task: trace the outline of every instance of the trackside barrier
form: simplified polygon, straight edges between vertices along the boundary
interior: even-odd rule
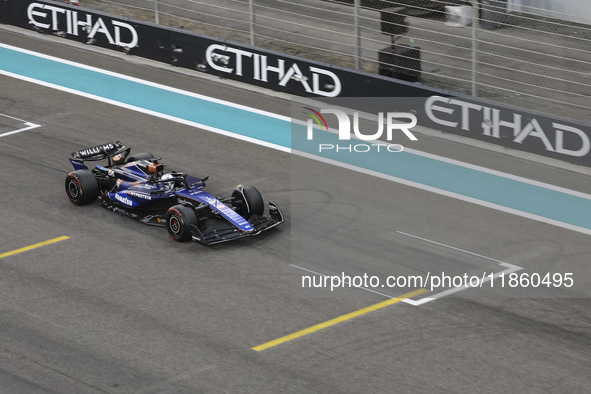
[[[591,125],[481,99],[427,87],[422,85],[347,69],[306,59],[140,21],[125,18],[53,1],[0,0],[0,22],[92,45],[106,48],[188,69],[293,95],[318,98],[349,97],[408,97],[406,108],[374,108],[362,108],[363,104],[354,109],[375,114],[380,111],[412,111],[418,117],[419,125],[584,166],[591,167]]]

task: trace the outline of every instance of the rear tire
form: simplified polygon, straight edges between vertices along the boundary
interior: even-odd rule
[[[65,189],[70,201],[76,205],[84,205],[95,201],[99,195],[100,189],[98,181],[90,170],[82,169],[84,170],[77,170],[67,175],[65,182]]]
[[[248,185],[239,185],[233,193],[232,196],[234,199],[232,204],[236,207],[236,211],[247,220],[253,215],[257,215],[262,216],[264,212],[264,201],[259,191],[254,186]]]
[[[147,160],[149,161],[155,159],[155,157],[150,153],[145,152],[141,152],[133,155],[128,158],[127,160],[128,164],[130,162],[142,160]]]
[[[169,234],[172,239],[178,242],[185,242],[191,240],[192,236],[190,230],[192,225],[198,226],[199,220],[195,210],[191,207],[180,205],[176,205],[168,209],[166,216],[166,226]]]

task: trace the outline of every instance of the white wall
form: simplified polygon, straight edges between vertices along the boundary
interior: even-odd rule
[[[554,18],[568,20],[583,23],[591,23],[591,0],[508,0],[508,6],[509,10],[519,11],[524,12],[542,15]]]

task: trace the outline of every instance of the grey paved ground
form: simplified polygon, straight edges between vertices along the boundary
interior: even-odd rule
[[[374,260],[375,267],[388,273],[417,268],[420,262],[459,263],[463,255],[403,239],[394,232],[404,231],[529,268],[586,267],[591,257],[587,236],[403,186],[300,159],[273,150],[1,76],[0,113],[35,122],[43,127],[0,139],[0,218],[0,253],[66,234],[69,240],[0,260],[0,393],[360,393],[508,392],[587,393],[591,388],[588,372],[591,343],[590,303],[588,299],[444,299],[418,307],[397,304],[262,352],[254,352],[251,347],[379,302],[384,299],[363,294],[350,294],[345,298],[295,298],[291,288],[293,246],[303,239],[310,251],[328,250],[350,270],[363,260],[350,260],[353,252]],[[138,151],[154,151],[170,166],[196,174],[210,174],[209,191],[223,193],[238,183],[252,183],[284,209],[288,224],[262,238],[208,248],[195,244],[175,244],[162,229],[144,226],[96,206],[75,207],[65,198],[63,180],[70,167],[67,158],[73,150],[117,138]],[[165,84],[289,115],[289,102],[148,65],[2,30],[0,41]],[[587,176],[439,139],[424,137],[416,148],[587,192],[591,189]],[[359,248],[344,249],[335,241],[334,230],[318,220],[308,236],[299,230],[306,221],[301,205],[312,202],[319,217],[333,211],[345,214],[338,234],[350,235],[353,228]],[[316,172],[323,188],[293,179],[301,171]],[[354,189],[371,190],[370,198],[354,198],[358,192],[342,185],[355,185]]]

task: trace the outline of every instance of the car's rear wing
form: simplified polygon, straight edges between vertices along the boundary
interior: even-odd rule
[[[123,159],[129,155],[131,148],[125,147],[119,140],[79,150],[72,153],[70,160],[75,169],[87,169],[86,165],[84,165],[84,161],[96,161],[105,159],[109,159],[109,166],[112,166],[111,158],[117,155],[121,155]]]

